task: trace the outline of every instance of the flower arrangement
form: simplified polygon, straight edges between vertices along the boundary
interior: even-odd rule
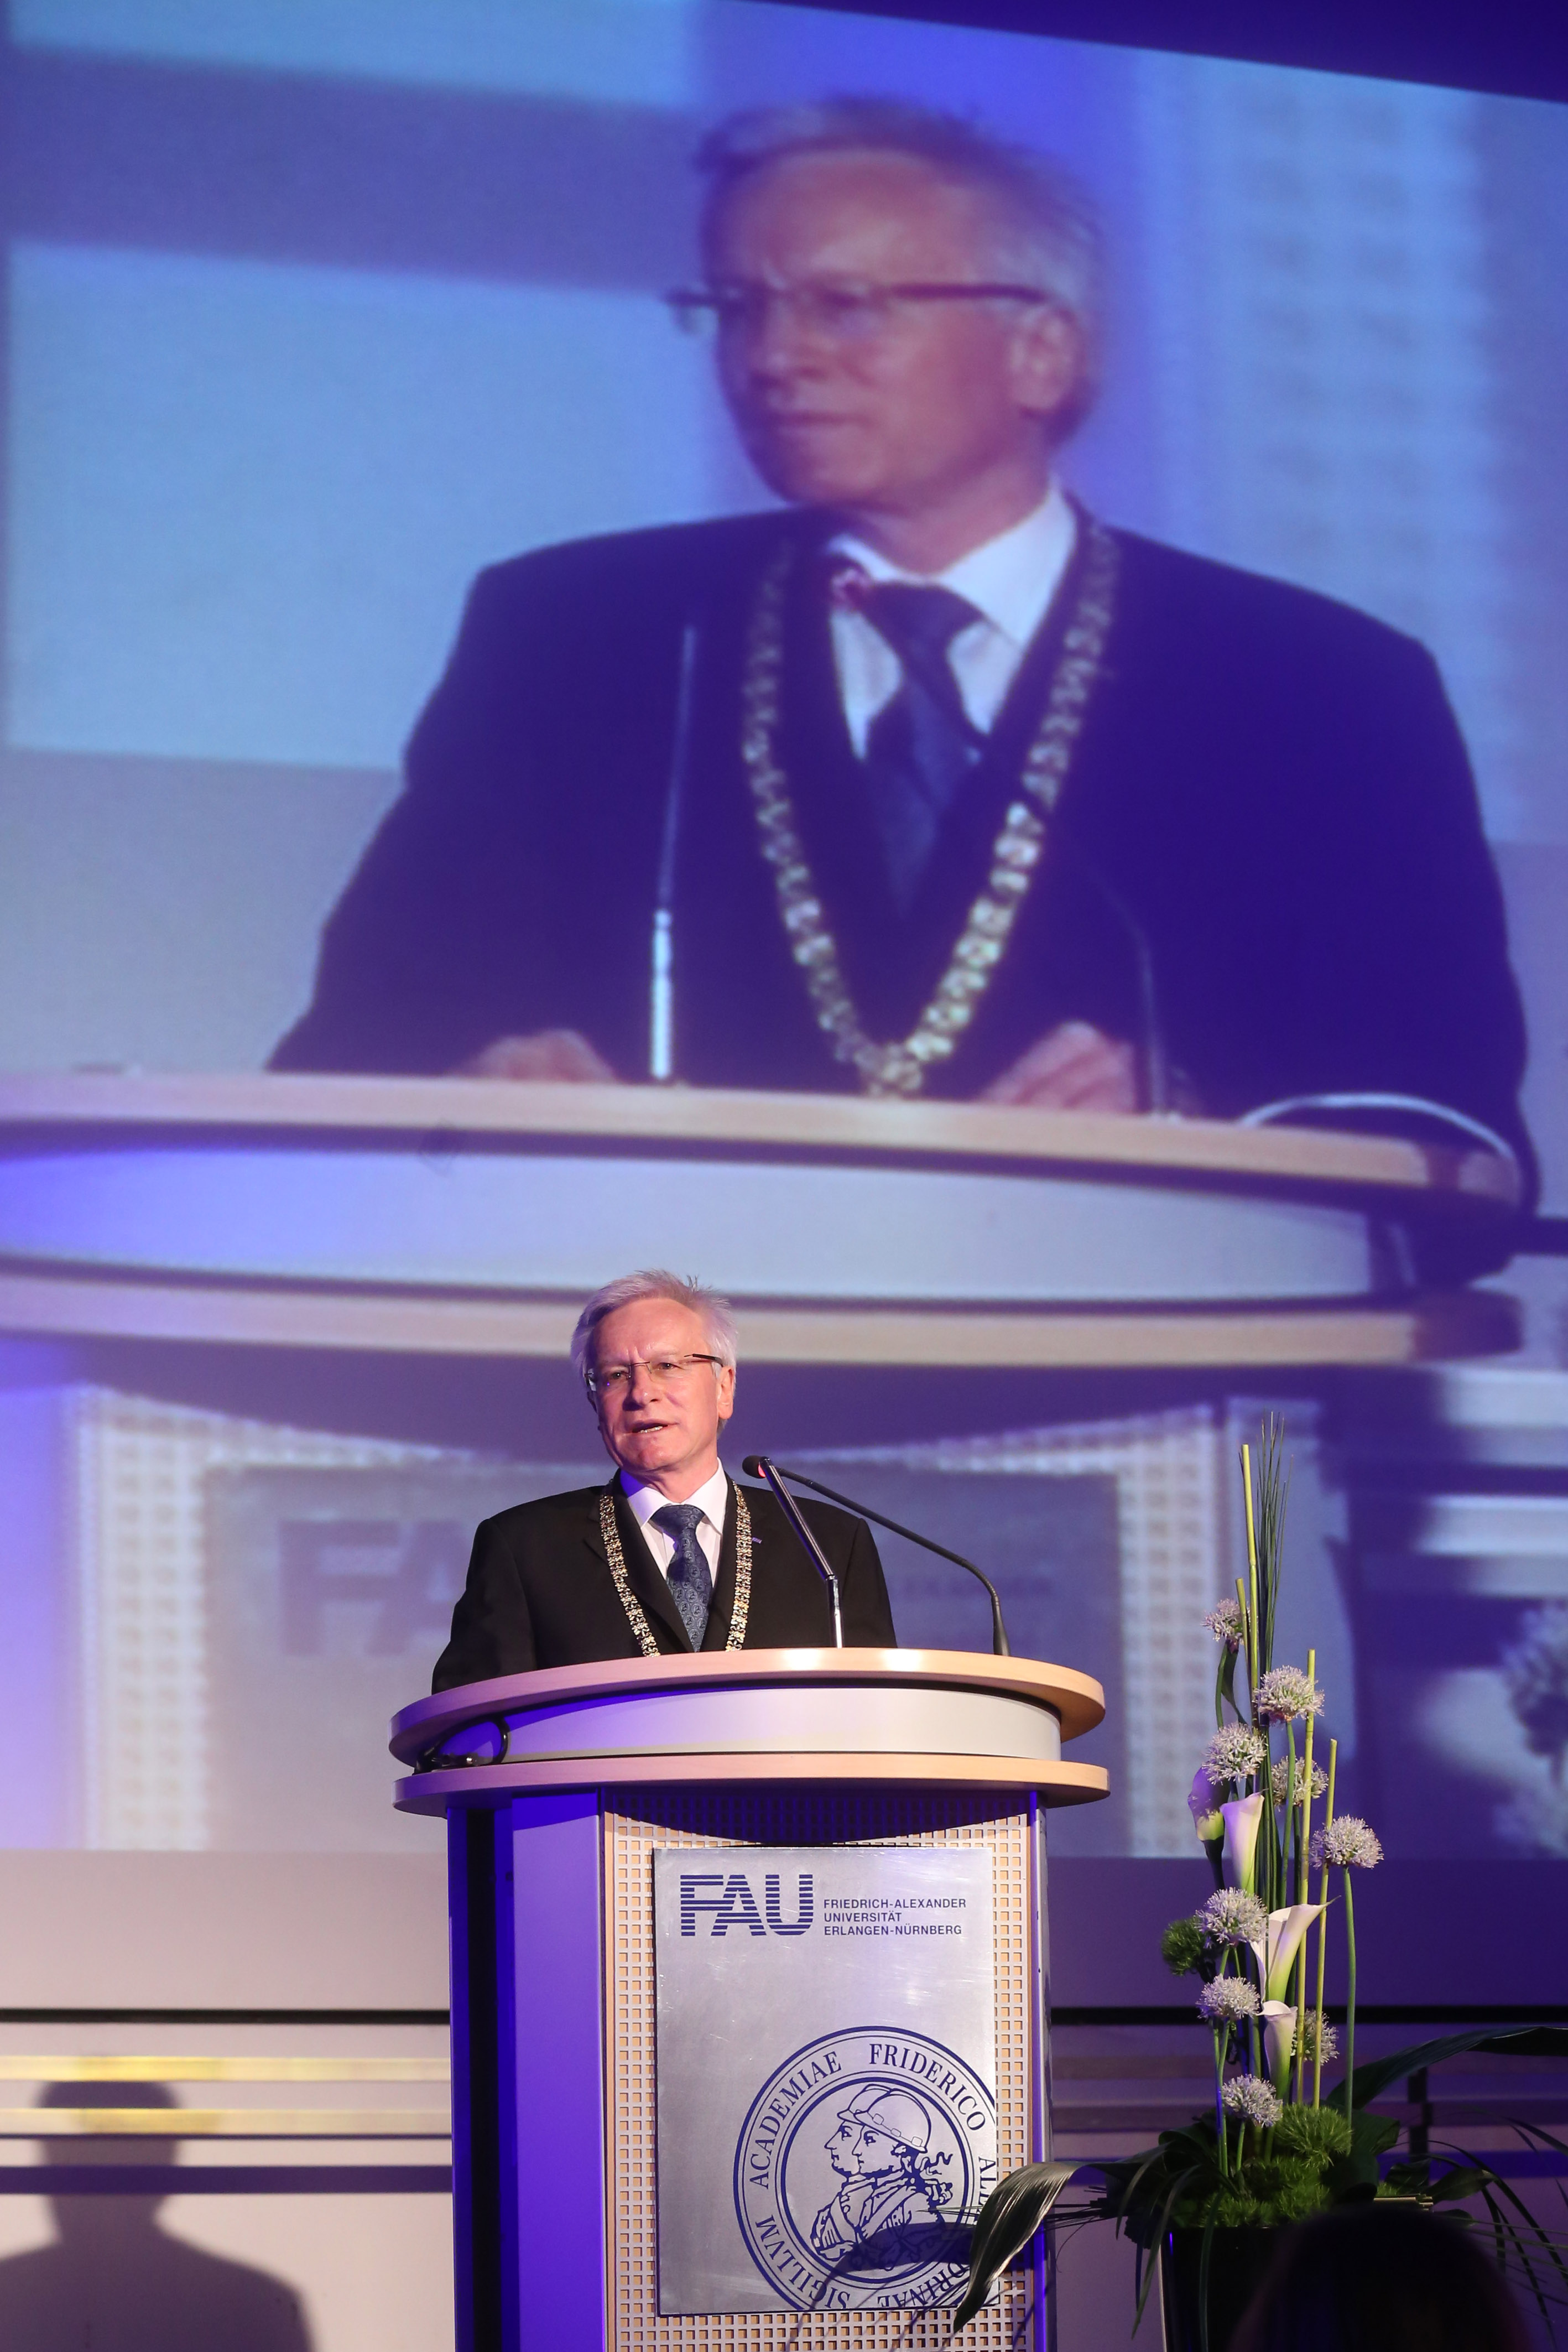
[[[1138,2247],[1136,2319],[1142,2318],[1159,2251],[1173,2231],[1199,2233],[1198,2334],[1207,2352],[1208,2273],[1216,2231],[1273,2229],[1342,2201],[1385,2197],[1448,2204],[1478,2196],[1486,2201],[1500,2261],[1516,2254],[1544,2317],[1547,2284],[1568,2281],[1563,2256],[1504,2179],[1476,2159],[1389,2161],[1400,2126],[1373,2113],[1369,2103],[1396,2079],[1465,2050],[1568,2050],[1568,2031],[1543,2027],[1458,2034],[1410,2047],[1357,2069],[1354,1877],[1384,1860],[1379,1836],[1364,1819],[1335,1811],[1337,1742],[1319,1738],[1325,1701],[1311,1650],[1304,1667],[1274,1660],[1288,1485],[1281,1423],[1264,1425],[1255,1469],[1250,1447],[1241,1448],[1249,1573],[1205,1620],[1218,1646],[1213,1733],[1186,1801],[1216,1883],[1204,1903],[1165,1930],[1161,1953],[1172,1973],[1198,1979],[1196,2011],[1213,2037],[1213,2106],[1134,2158],[1027,2166],[998,2184],[974,2224],[968,2288],[953,2321],[955,2336],[978,2310],[994,2277],[1026,2246],[1070,2183],[1088,2173],[1103,2185],[1071,2218],[1113,2220]],[[1336,1897],[1346,1946],[1348,1989],[1341,2078],[1324,2087],[1341,2045],[1323,2002],[1329,1914]]]

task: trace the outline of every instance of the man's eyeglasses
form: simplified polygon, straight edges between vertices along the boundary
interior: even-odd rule
[[[640,1372],[655,1387],[665,1388],[689,1378],[695,1366],[705,1363],[722,1370],[722,1360],[709,1354],[695,1353],[679,1358],[665,1357],[650,1359],[638,1365],[614,1364],[598,1367],[585,1373],[585,1383],[590,1394],[598,1399],[622,1397],[629,1391],[634,1375]]]
[[[815,281],[783,288],[757,281],[732,281],[708,288],[675,290],[665,298],[677,322],[689,333],[723,339],[753,335],[764,330],[774,307],[783,308],[806,331],[831,341],[868,341],[887,331],[901,306],[981,301],[1006,301],[1054,306],[1054,298],[1039,289],[1013,283],[924,282],[859,286]]]

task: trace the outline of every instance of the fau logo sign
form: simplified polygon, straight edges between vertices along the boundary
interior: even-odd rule
[[[742,1929],[758,1937],[771,1933],[786,1937],[802,1935],[812,1926],[814,1912],[813,1877],[808,1871],[798,1874],[794,1921],[786,1921],[782,1915],[779,1873],[767,1873],[763,1878],[763,1899],[760,1910],[747,1874],[737,1871],[728,1873],[683,1873],[680,1881],[680,1936],[695,1937],[698,1914],[709,1916],[709,1937],[723,1937],[732,1928]]]

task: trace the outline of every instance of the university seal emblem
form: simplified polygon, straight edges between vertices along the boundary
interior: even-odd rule
[[[956,2305],[967,2282],[969,2229],[997,2178],[995,2103],[991,2088],[956,2054],[931,2038],[890,2028],[867,2027],[840,2032],[808,2042],[777,2069],[758,2093],[738,2137],[734,2169],[735,2205],[744,2241],[759,2271],[788,2303],[799,2309],[920,2309]]]

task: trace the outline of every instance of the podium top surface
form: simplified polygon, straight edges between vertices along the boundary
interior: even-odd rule
[[[1051,1663],[962,1651],[803,1648],[703,1653],[595,1662],[576,1666],[545,1669],[462,1685],[412,1703],[392,1718],[390,1748],[395,1758],[409,1765],[462,1727],[536,1709],[644,1696],[756,1686],[873,1686],[954,1690],[998,1695],[1048,1708],[1060,1718],[1061,1740],[1066,1742],[1097,1727],[1105,1714],[1103,1688],[1092,1676]]]
[[[247,1133],[255,1143],[330,1135],[405,1139],[408,1150],[456,1150],[466,1137],[528,1151],[585,1140],[601,1147],[685,1146],[707,1152],[819,1154],[1087,1171],[1130,1181],[1174,1176],[1218,1186],[1401,1196],[1408,1205],[1506,1211],[1517,1204],[1518,1173],[1511,1162],[1489,1150],[1447,1149],[1386,1138],[1178,1118],[1048,1111],[986,1105],[633,1085],[571,1085],[457,1078],[285,1074],[32,1073],[0,1076],[0,1139],[42,1129],[157,1129],[166,1134]]]

